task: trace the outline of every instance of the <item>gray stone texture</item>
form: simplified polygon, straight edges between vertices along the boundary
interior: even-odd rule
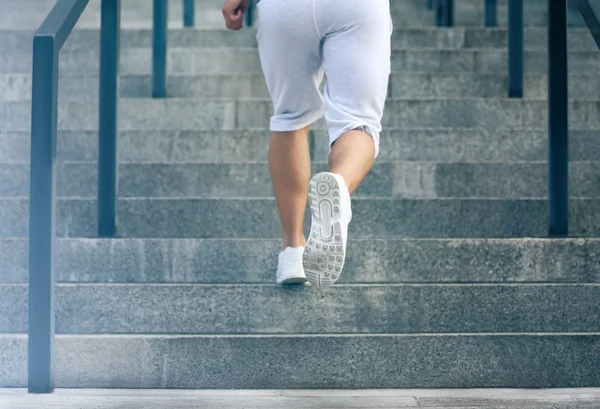
[[[508,95],[508,79],[506,74],[422,73],[391,74],[388,96],[392,98],[500,98]],[[172,75],[167,78],[169,98],[268,98],[269,94],[262,74],[212,75]],[[95,101],[98,97],[98,87],[99,81],[97,75],[67,75],[60,78],[59,92],[61,101]],[[31,76],[27,74],[0,74],[0,86],[4,91],[0,97],[0,101],[31,101]],[[120,97],[125,98],[151,98],[152,79],[150,75],[122,75],[120,79]],[[569,77],[569,94],[571,99],[596,100],[600,94],[600,86],[595,82],[596,76],[583,74],[576,74]],[[524,81],[525,97],[531,99],[545,99],[548,95],[548,83],[546,74],[527,74]]]
[[[481,128],[489,131],[501,128],[546,128],[548,101],[500,98],[388,99],[386,112],[383,117],[382,125],[387,128]],[[153,131],[160,130],[231,130],[243,128],[267,129],[273,110],[269,99],[170,99],[162,100],[140,99],[122,99],[120,105],[120,120],[119,125],[121,130]],[[58,125],[61,130],[89,131],[98,129],[97,102],[83,104],[75,101],[64,101],[58,108]],[[24,102],[0,102],[0,131],[29,131],[31,103]],[[569,102],[569,122],[574,129],[587,130],[600,129],[600,102],[596,100]],[[319,130],[327,129],[322,118],[313,127]]]
[[[600,233],[598,167],[600,119],[598,77],[600,54],[586,28],[569,29],[571,236],[583,238],[547,240],[547,56],[546,1],[525,0],[525,100],[507,100],[507,27],[483,28],[482,0],[456,0],[458,29],[434,28],[434,13],[425,9],[425,0],[391,1],[394,23],[392,69],[379,161],[355,196],[346,267],[338,286],[321,290],[307,286],[280,287],[273,284],[281,233],[267,169],[268,125],[271,108],[256,49],[255,28],[236,33],[223,31],[222,0],[197,0],[197,29],[182,29],[181,1],[169,1],[168,100],[150,99],[152,9],[148,0],[123,1],[120,100],[118,239],[96,239],[99,1],[91,2],[60,55],[56,273],[57,284],[57,387],[114,388],[279,388],[542,387],[599,386],[600,358],[598,237]],[[55,0],[0,1],[0,239],[0,386],[26,386],[27,340],[27,324],[29,152],[32,35]],[[565,408],[592,405],[590,399],[573,402],[547,396],[536,400],[517,396],[506,402],[489,395],[455,400],[433,395],[375,402],[368,399],[328,400],[328,407],[468,406]],[[311,135],[314,172],[326,169],[328,134],[321,119]],[[245,402],[244,407],[317,407],[312,400],[291,396],[284,401]],[[507,0],[500,0],[499,22],[506,25]],[[238,402],[211,401],[224,409],[238,407]],[[82,407],[100,407],[100,401],[82,399]],[[570,12],[570,25],[580,25],[576,13]]]
[[[353,202],[353,219],[349,231],[352,237],[387,238],[393,237],[416,238],[488,238],[547,237],[547,204],[546,200],[472,199],[415,199],[355,198]],[[117,204],[118,224],[117,228],[119,237],[146,238],[273,238],[280,237],[279,221],[274,199],[245,198],[235,199],[119,199]],[[62,237],[94,237],[96,233],[96,202],[92,199],[57,200],[57,236]],[[570,208],[570,237],[596,237],[600,231],[600,202],[595,199],[573,199]],[[0,238],[17,238],[26,237],[28,233],[28,199],[0,199]],[[304,228],[307,233],[310,225],[308,212],[305,216]]]
[[[469,27],[453,27],[440,30],[435,27],[426,27],[410,28],[396,27],[392,35],[392,46],[394,50],[411,49],[442,49],[447,50],[469,48],[481,49],[506,48],[508,44],[508,32],[506,27],[494,27],[473,26]],[[256,29],[249,29],[243,33],[227,31],[220,29],[196,29],[192,30],[170,29],[167,36],[168,48],[257,48]],[[0,30],[1,39],[0,48],[1,53],[21,53],[31,50],[34,31],[18,29],[12,30]],[[99,30],[77,28],[69,37],[62,50],[67,53],[83,50],[99,50]],[[152,45],[152,30],[143,28],[133,29],[124,28],[121,32],[121,49],[142,48],[150,49]],[[573,51],[583,51],[594,52],[598,49],[587,28],[569,28],[568,37],[568,50]],[[526,50],[547,50],[547,27],[526,27],[524,34],[524,45]]]
[[[548,144],[548,131],[540,128],[500,129],[488,130],[477,128],[432,128],[428,129],[386,129],[381,134],[379,162],[393,161],[440,162],[453,163],[460,162],[469,163],[541,162],[547,160]],[[233,163],[244,164],[267,161],[269,134],[266,130],[240,130],[227,131],[122,131],[119,136],[119,162],[124,163],[138,164],[147,163]],[[58,162],[84,162],[97,160],[97,131],[58,131]],[[28,132],[0,131],[0,164],[23,164],[29,161],[30,142]],[[569,130],[569,158],[574,161],[596,161],[600,154],[600,130]],[[320,161],[327,160],[329,150],[327,133],[323,130],[316,130],[313,159]]]
[[[319,291],[307,286],[245,285],[204,285],[182,284],[178,285],[94,284],[59,284],[56,289],[56,332],[72,334],[320,334],[451,333],[600,332],[600,285],[510,284],[463,284],[339,285]],[[0,333],[27,333],[27,285],[0,285]]]
[[[584,334],[485,334],[481,335],[372,335],[354,336],[340,335],[300,336],[160,336],[57,336],[57,353],[56,381],[57,387],[120,388],[178,388],[263,389],[334,388],[351,389],[374,388],[417,388],[506,387],[525,388],[548,387],[592,387],[600,384],[600,374],[597,363],[600,358],[600,336]],[[13,370],[0,372],[0,384],[13,387],[24,387],[26,383],[26,337],[18,335],[0,335],[0,364]]]
[[[400,162],[388,162],[378,161],[353,197],[391,197],[408,199],[464,198],[544,199],[548,197],[548,165],[542,162],[494,163],[442,163],[406,161]],[[241,197],[258,198],[273,197],[274,193],[267,163],[237,164],[159,164],[120,164],[119,169],[119,196],[123,198],[237,198]],[[98,168],[96,163],[60,164],[57,174],[57,195],[61,198],[96,198],[98,186]],[[570,168],[570,194],[572,198],[600,198],[600,165],[596,162],[572,162]],[[29,164],[0,164],[0,198],[29,197]],[[329,166],[323,162],[314,162],[312,172],[329,171]]]
[[[381,283],[514,283],[522,282],[555,283],[600,283],[600,268],[596,261],[600,255],[600,244],[597,239],[573,239],[559,240],[537,239],[364,239],[352,238],[348,244],[347,261],[339,283]],[[128,283],[196,283],[213,284],[274,283],[276,257],[280,249],[280,239],[224,239],[220,240],[190,239],[173,240],[169,239],[58,239],[55,259],[57,280],[61,282]],[[0,283],[25,283],[28,279],[28,244],[26,239],[0,239]]]
[[[478,49],[473,48],[444,50],[428,49],[392,50],[392,72],[465,72],[506,74],[508,51],[503,48]],[[205,48],[170,48],[167,53],[167,71],[171,74],[216,74],[237,75],[247,73],[262,73],[257,50],[250,48]],[[60,54],[60,65],[62,74],[97,73],[99,68],[99,58],[97,50],[90,49],[72,51],[66,50]],[[152,68],[152,50],[144,48],[123,48],[120,54],[120,72],[124,75],[150,75]],[[597,51],[568,51],[569,69],[571,73],[597,74],[600,70],[600,57]],[[31,73],[31,50],[0,55],[0,73]],[[529,73],[547,73],[547,50],[525,50],[524,55],[525,71]]]

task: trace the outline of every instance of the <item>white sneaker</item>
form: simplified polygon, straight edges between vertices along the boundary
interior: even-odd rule
[[[303,267],[302,258],[304,247],[287,247],[284,251],[280,252],[278,260],[278,265],[276,279],[277,284],[302,284],[307,281]]]
[[[316,174],[311,180],[309,187],[309,201],[312,214],[311,228],[303,258],[304,270],[307,278],[312,285],[320,287],[333,285],[339,278],[343,268],[345,260],[348,226],[352,216],[350,195],[345,182],[341,175],[325,172]]]

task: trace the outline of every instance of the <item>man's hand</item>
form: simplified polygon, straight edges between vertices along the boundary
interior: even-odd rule
[[[244,18],[245,14],[249,7],[249,0],[227,0],[222,10],[223,15],[225,19],[227,28],[233,30],[240,30],[244,25]]]

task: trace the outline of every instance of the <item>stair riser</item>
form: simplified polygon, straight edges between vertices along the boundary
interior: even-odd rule
[[[396,27],[392,36],[392,49],[430,48],[441,49],[484,48],[506,48],[508,43],[507,27],[485,28],[481,25],[467,28],[456,27],[439,30],[433,27],[417,28],[407,28]],[[256,30],[252,29],[241,33],[223,30],[185,30],[177,29],[168,31],[168,48],[204,48],[257,47]],[[2,30],[0,34],[0,53],[5,54],[24,53],[31,52],[34,32],[20,30],[10,31]],[[86,30],[76,29],[71,35],[61,51],[63,53],[99,51],[99,30]],[[152,48],[152,30],[148,29],[128,30],[124,28],[121,32],[120,43],[121,49],[136,48]],[[570,28],[568,35],[568,51],[597,51],[597,47],[587,28]],[[526,28],[524,35],[524,45],[527,50],[539,49],[546,50],[548,45],[547,28]]]
[[[420,74],[409,73],[391,75],[388,97],[417,98],[506,97],[508,93],[508,78],[504,75]],[[255,75],[225,76],[208,75],[202,76],[170,76],[167,80],[169,98],[270,98],[264,79],[259,73]],[[61,77],[59,88],[59,101],[72,100],[96,100],[98,96],[98,77],[69,76]],[[24,74],[0,74],[0,89],[5,90],[0,97],[0,101],[31,101],[31,76]],[[120,98],[150,98],[152,94],[152,80],[150,76],[122,76],[120,80]],[[569,79],[569,97],[574,100],[597,99],[600,94],[600,85],[595,81],[597,76],[577,75]],[[548,95],[548,86],[547,75],[527,75],[524,84],[524,97],[529,98],[546,99]]]
[[[503,49],[480,50],[424,50],[392,51],[391,72],[453,72],[496,73],[507,74],[507,50]],[[167,61],[167,72],[171,74],[229,74],[262,73],[257,50],[252,49],[169,49]],[[60,70],[62,74],[98,73],[99,57],[97,50],[82,50],[70,53],[62,53],[60,57]],[[152,71],[152,49],[123,49],[120,56],[120,73],[126,75],[150,75]],[[581,52],[570,52],[568,57],[570,73],[597,74],[600,70],[600,55],[597,50]],[[31,73],[31,52],[28,50],[23,52],[0,55],[0,73]],[[537,73],[547,73],[548,56],[546,51],[526,51],[524,55],[524,68],[526,72]]]
[[[530,237],[547,237],[548,211],[546,202],[539,200],[445,200],[355,199],[353,203],[353,220],[349,230],[352,237],[372,237],[385,238],[396,236],[411,238],[487,238]],[[136,238],[280,238],[279,218],[274,200],[266,199],[150,200],[146,199],[132,200],[120,199],[117,205],[118,229],[120,236]],[[58,201],[57,236],[82,237],[94,237],[96,233],[96,204],[94,200],[81,200]],[[573,200],[571,207],[570,234],[575,237],[593,237],[600,235],[600,200]],[[28,236],[28,200],[0,200],[0,237],[16,238]],[[309,228],[309,218],[307,212],[304,227],[306,232]]]
[[[384,161],[472,162],[547,161],[547,152],[548,131],[536,129],[509,130],[497,129],[492,132],[471,128],[473,129],[383,130],[380,140],[380,154],[376,163]],[[256,161],[267,162],[269,131],[232,131],[124,131],[119,134],[118,154],[121,162],[167,163],[178,162],[215,163],[244,163]],[[58,137],[58,161],[96,161],[98,152],[98,134],[92,131],[60,131]],[[600,156],[600,131],[583,131],[569,130],[569,159],[575,161],[596,161]],[[30,151],[29,132],[0,132],[0,163],[23,163],[29,161]],[[314,160],[327,161],[329,152],[327,131],[314,131]]]
[[[501,99],[491,99],[403,100],[389,100],[381,124],[386,128],[479,128],[491,131],[504,128],[547,128],[548,102],[539,100]],[[232,100],[216,100],[212,99],[194,100],[177,99],[173,100],[126,100],[120,101],[120,130],[150,131],[163,130],[232,130],[242,128],[268,129],[273,109],[270,101],[264,99]],[[82,103],[71,101],[66,101],[58,105],[58,127],[62,130],[96,130],[98,126],[97,102]],[[27,102],[1,102],[0,107],[0,131],[27,131],[31,129],[30,116],[31,104]],[[569,106],[569,122],[573,129],[600,129],[600,101],[572,101]],[[313,124],[316,130],[326,129],[324,118]]]
[[[548,197],[548,165],[544,163],[534,164],[467,164],[400,162],[378,162],[356,192],[355,197],[390,197],[411,199],[460,198],[496,198],[513,199],[534,198],[543,199]],[[274,193],[267,163],[255,164],[186,164],[120,165],[119,170],[119,197],[179,198],[184,197],[206,198],[243,197],[272,197]],[[57,196],[64,198],[97,198],[98,170],[97,164],[59,165],[57,175]],[[600,162],[572,163],[569,174],[571,197],[600,198]],[[13,165],[0,165],[0,198],[29,197],[29,164]],[[313,165],[313,173],[330,170],[327,164],[319,162]]]
[[[58,333],[83,334],[229,334],[404,333],[567,332],[600,332],[600,285],[571,286],[509,285],[464,285],[338,286],[323,291],[307,286],[283,288],[276,286],[232,286],[220,287],[185,285],[161,286],[137,285],[76,285],[58,285],[56,292],[56,324]],[[23,285],[5,285],[0,287],[0,333],[27,333],[27,287]]]
[[[596,357],[600,355],[600,335],[525,335],[491,336],[458,336],[272,337],[243,338],[239,337],[57,337],[56,387],[119,388],[205,388],[268,389],[325,388],[355,389],[368,388],[447,388],[492,387],[536,388],[545,387],[591,387],[600,384]],[[0,374],[0,384],[15,387],[27,387],[27,337],[3,336],[0,342],[0,366],[8,369]]]
[[[362,283],[489,282],[543,282],[600,283],[600,266],[596,261],[600,256],[600,244],[596,239],[546,240],[519,239],[511,240],[472,240],[466,239],[440,240],[360,239],[350,236],[344,272],[337,283],[344,284]],[[254,283],[273,284],[277,257],[282,245],[280,239],[232,240],[161,240],[59,239],[56,244],[55,268],[57,281],[64,282],[153,283]],[[0,283],[26,283],[28,279],[28,239],[0,239]]]

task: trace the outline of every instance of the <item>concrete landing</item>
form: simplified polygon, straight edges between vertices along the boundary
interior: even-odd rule
[[[542,409],[600,409],[600,388],[586,389],[542,389],[538,390],[506,389],[403,390],[200,390],[123,390],[61,389],[50,395],[31,395],[22,389],[0,389],[0,409],[40,409],[44,408],[63,409],[123,409],[162,408],[166,409],[193,408],[219,409],[284,408],[290,409],[299,408],[323,409],[328,408],[363,408],[367,409],[411,407],[462,408]]]

